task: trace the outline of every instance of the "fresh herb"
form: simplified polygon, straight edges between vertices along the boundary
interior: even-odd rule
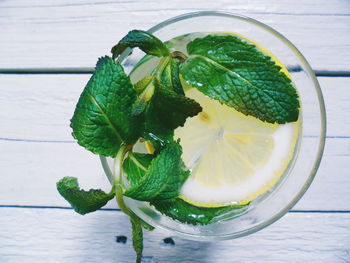
[[[125,73],[119,62],[116,62],[109,57],[103,57],[98,60],[95,72],[87,84],[79,99],[73,116],[71,120],[72,135],[78,142],[82,146],[96,154],[115,157],[119,149],[121,144],[133,144],[138,140],[144,129],[144,125],[141,118],[134,117],[130,117],[131,111],[131,106],[136,100],[136,92],[131,83],[129,78]]]
[[[253,45],[233,35],[209,35],[203,38],[198,38],[194,40],[187,45],[187,49],[189,56],[181,68],[182,77],[189,83],[208,96],[221,102],[247,115],[251,115],[266,122],[282,124],[288,122],[293,122],[298,119],[299,111],[299,106],[298,95],[289,78],[281,71],[281,67],[275,64],[270,57],[261,52]]]
[[[90,189],[89,191],[85,191],[79,188],[78,180],[74,177],[63,177],[57,184],[57,188],[59,192],[71,205],[76,212],[83,215],[87,213],[93,212],[102,207],[110,200],[114,198],[114,192],[113,190],[108,194],[103,191],[99,189]]]
[[[146,77],[142,79],[138,82],[135,84],[135,88],[138,94],[138,98],[132,106],[132,110],[131,115],[133,116],[137,116],[144,112],[148,103],[152,98],[155,91],[155,78],[151,76],[146,76]]]
[[[120,40],[118,44],[113,47],[111,51],[113,55],[113,58],[117,58],[121,53],[125,51],[126,48],[131,48],[138,47],[147,54],[161,57],[166,56],[170,54],[169,50],[163,42],[154,36],[149,33],[145,31],[139,30],[132,30],[124,37]]]
[[[185,124],[186,119],[197,115],[203,108],[195,101],[185,96],[180,77],[203,93],[246,114],[252,115],[264,121],[282,123],[296,121],[298,117],[299,105],[297,94],[290,80],[270,58],[261,52],[253,45],[234,36],[209,35],[205,37],[195,39],[187,45],[188,55],[175,50],[171,52],[167,45],[146,31],[132,30],[112,48],[113,58],[105,56],[99,59],[94,73],[90,79],[80,97],[71,121],[72,134],[79,144],[95,154],[115,157],[112,191],[108,193],[93,189],[86,191],[80,189],[76,178],[66,176],[57,183],[58,192],[71,204],[75,211],[81,214],[92,212],[102,207],[115,196],[120,209],[131,218],[133,246],[137,255],[137,262],[141,262],[143,246],[143,229],[153,230],[152,226],[143,221],[125,205],[123,196],[148,202],[163,214],[181,222],[195,225],[199,224],[204,225],[212,223],[221,215],[243,207],[241,206],[228,206],[216,208],[205,208],[192,205],[179,198],[180,189],[190,174],[181,158],[182,152],[181,142],[175,141],[173,137],[175,129]],[[147,54],[138,64],[142,63],[158,56],[158,64],[148,75],[133,85],[118,61],[114,61],[127,49],[137,47]],[[146,141],[154,150],[150,154],[134,152],[133,147],[138,141]]]
[[[165,146],[163,150],[152,160],[145,173],[137,182],[124,192],[124,195],[137,200],[145,201],[169,199],[177,197],[183,182],[182,178],[186,173],[184,164],[181,158],[182,150],[180,145],[176,142],[172,142]]]
[[[178,94],[185,95],[183,89],[180,79],[180,62],[178,59],[174,58],[169,58],[167,63],[162,72],[160,72],[160,76],[159,77],[161,82],[166,88],[174,91],[178,93]]]
[[[136,216],[134,216],[130,218],[130,219],[132,227],[132,235],[133,247],[135,251],[137,256],[136,263],[141,263],[142,258],[143,244],[143,238],[142,221]]]
[[[154,207],[162,213],[172,218],[181,222],[190,224],[195,225],[206,225],[212,223],[215,219],[218,216],[231,211],[240,209],[244,207],[244,205],[236,205],[213,208],[200,207],[192,205],[179,198],[170,200],[154,201],[150,202]]]
[[[173,133],[176,128],[183,125],[188,117],[193,117],[203,110],[201,106],[195,101],[185,96],[163,86],[160,82],[157,77],[147,77],[136,84],[140,90],[141,83],[146,85],[140,95],[133,107],[134,113],[144,111],[145,123],[145,129],[143,135],[144,138],[152,142],[153,145],[159,152],[160,148],[173,141]]]
[[[129,152],[128,157],[124,160],[123,165],[123,169],[124,171],[127,175],[127,179],[129,183],[133,186],[138,183],[140,179],[144,176],[148,169],[148,167],[155,156],[152,154],[135,153]]]
[[[179,94],[172,90],[165,88],[156,77],[154,81],[155,89],[154,94],[150,103],[153,105],[152,110],[148,110],[148,114],[157,115],[160,121],[161,125],[169,129],[173,130],[180,126],[184,125],[187,118],[195,116],[202,111],[202,107],[194,100],[183,95]]]

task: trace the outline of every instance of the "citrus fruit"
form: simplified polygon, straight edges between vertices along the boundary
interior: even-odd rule
[[[280,125],[263,122],[254,117],[245,115],[206,96],[194,88],[189,88],[185,95],[194,99],[202,106],[203,110],[200,114],[187,120],[184,126],[175,130],[175,137],[180,139],[183,150],[182,157],[186,165],[191,171],[190,177],[186,181],[181,190],[180,198],[194,205],[208,207],[217,207],[232,204],[243,204],[247,203],[269,190],[282,175],[293,156],[297,135],[297,123],[291,123]]]

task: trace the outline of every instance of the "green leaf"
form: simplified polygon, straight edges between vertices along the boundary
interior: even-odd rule
[[[164,127],[158,116],[159,115],[151,114],[147,114],[145,125],[145,130],[143,134],[142,135],[143,138],[151,142],[155,150],[155,153],[158,153],[161,149],[163,147],[167,144],[173,141],[174,131],[174,130]],[[151,104],[149,108],[151,112],[153,107]]]
[[[153,96],[151,102],[154,108],[148,112],[149,114],[158,115],[159,119],[165,127],[171,129],[175,129],[180,126],[183,126],[187,118],[195,116],[202,111],[202,107],[194,100],[183,95],[177,93],[164,87],[156,78],[155,81],[155,91]]]
[[[258,50],[255,45],[249,43],[241,38],[231,35],[209,35],[203,38],[198,38],[190,42],[187,46],[189,57],[182,66],[181,71],[182,76],[188,83],[208,96],[221,102],[247,115],[251,115],[264,121],[272,123],[283,123],[297,121],[299,113],[299,106],[298,95],[289,78],[281,71],[281,67],[275,64],[270,57]]]
[[[143,238],[142,223],[141,219],[136,216],[131,216],[130,219],[132,226],[132,233],[133,247],[135,251],[137,256],[136,263],[141,263],[142,258],[143,244]]]
[[[208,208],[195,206],[188,203],[179,198],[169,200],[161,200],[151,201],[150,204],[152,205],[163,214],[181,222],[194,225],[206,225],[214,222],[217,217],[233,210],[240,209],[245,206],[229,206],[214,208]]]
[[[200,105],[195,101],[163,86],[156,77],[153,77],[151,81],[147,83],[148,77],[145,78],[138,83],[144,83],[146,86],[141,94],[149,94],[145,100],[140,98],[136,101],[147,101],[147,106],[135,106],[135,108],[140,109],[142,108],[144,112],[145,122],[145,129],[142,137],[151,141],[155,149],[158,150],[166,144],[173,141],[173,137],[174,129],[180,126],[183,126],[187,118],[197,115],[202,109]],[[152,95],[151,99],[148,98],[151,93]],[[138,110],[139,113],[142,110]]]
[[[121,143],[130,144],[135,143],[142,133],[143,129],[142,120],[138,117],[131,117],[131,106],[136,100],[136,92],[131,83],[130,80],[119,63],[114,61],[109,57],[103,57],[98,60],[95,72],[87,84],[79,99],[73,116],[71,120],[71,126],[73,130],[72,136],[77,139],[79,144],[94,153],[114,157],[117,153]]]
[[[118,57],[126,48],[131,48],[138,47],[147,54],[156,56],[160,57],[162,56],[166,56],[170,54],[169,50],[163,42],[151,34],[145,31],[139,30],[132,30],[125,36],[120,40],[118,44],[113,47],[111,51],[114,58]]]
[[[184,95],[183,87],[182,86],[179,75],[180,73],[180,68],[179,70],[180,63],[177,59],[171,58],[168,62],[166,66],[163,70],[160,75],[160,81],[166,88],[174,91],[179,94]]]
[[[179,143],[173,142],[164,147],[164,148],[151,162],[145,174],[137,183],[133,185],[124,192],[125,196],[138,200],[144,201],[155,200],[153,199],[160,200],[169,199],[178,196],[181,187],[184,181],[183,177],[187,175],[184,164],[181,158],[182,153],[182,149]]]
[[[151,162],[155,157],[155,155],[153,154],[149,154],[133,152],[133,153],[129,152],[128,157],[124,160],[123,167],[124,172],[127,174],[127,178],[131,185],[136,185],[140,180],[146,173]],[[190,170],[186,170],[181,178],[182,179],[181,184],[181,185],[186,181],[190,174]]]
[[[76,212],[83,215],[97,210],[105,205],[109,200],[113,199],[114,195],[113,191],[108,194],[101,190],[91,189],[87,191],[80,189],[77,178],[73,177],[65,177],[56,183],[57,189],[62,196],[68,201]]]
[[[127,178],[129,182],[133,185],[137,184],[141,178],[145,175],[148,168],[152,160],[155,156],[151,154],[137,153],[129,153],[127,158],[124,160],[123,167],[124,171],[127,175]]]

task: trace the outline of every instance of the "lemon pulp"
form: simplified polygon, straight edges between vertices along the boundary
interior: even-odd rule
[[[245,204],[269,190],[278,180],[285,170],[293,155],[297,136],[297,123],[290,123],[282,125],[265,123],[253,117],[244,115],[229,107],[207,97],[196,89],[190,89],[185,95],[196,100],[203,107],[203,111],[198,115],[187,120],[184,126],[175,130],[175,137],[180,138],[183,151],[182,157],[187,167],[192,171],[182,188],[180,197],[186,201],[197,206],[214,207],[232,204]]]

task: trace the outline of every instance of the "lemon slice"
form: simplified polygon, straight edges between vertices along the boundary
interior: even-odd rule
[[[276,183],[285,170],[293,155],[298,132],[297,123],[290,123],[281,125],[265,123],[252,116],[247,116],[206,96],[194,88],[189,88],[185,95],[194,99],[203,107],[203,111],[198,115],[187,120],[184,126],[175,130],[175,137],[181,139],[181,144],[183,148],[183,153],[182,157],[186,165],[191,171],[190,177],[186,181],[181,190],[180,198],[194,205],[208,207],[216,207],[231,204],[244,204],[254,199],[268,190]]]

